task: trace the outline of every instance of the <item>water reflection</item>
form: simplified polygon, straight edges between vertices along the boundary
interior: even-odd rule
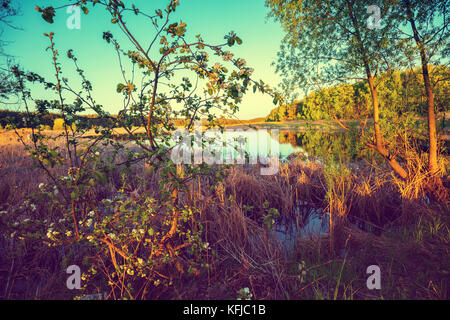
[[[337,160],[341,160],[347,162],[355,161],[360,159],[356,137],[352,136],[352,134],[344,132],[326,132],[315,130],[305,132],[293,131],[283,131],[279,133],[280,150],[282,147],[284,151],[284,157],[294,153],[302,153],[306,156],[310,155],[322,159],[328,159],[331,157]]]

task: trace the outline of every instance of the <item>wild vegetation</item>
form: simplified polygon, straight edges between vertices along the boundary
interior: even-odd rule
[[[371,108],[369,87],[367,83],[362,81],[349,84],[342,84],[324,88],[312,92],[304,100],[296,100],[291,103],[274,108],[266,118],[266,121],[313,120],[356,119],[353,110],[359,110],[360,114],[368,116]],[[381,75],[376,80],[380,80],[379,91],[381,92],[379,101],[381,113],[384,117],[392,118],[423,117],[427,115],[426,102],[424,95],[423,83],[421,79],[420,68],[402,71],[394,71],[387,75]],[[434,90],[436,113],[443,115],[447,110],[450,99],[450,80],[446,77],[450,72],[449,68],[445,66],[431,66],[432,81]]]
[[[92,10],[104,10],[110,15],[113,31],[103,32],[103,39],[118,55],[123,81],[115,86],[124,99],[123,109],[113,116],[93,97],[93,84],[86,77],[74,49],[63,54],[57,50],[58,35],[52,32],[44,35],[50,46],[47,52],[54,76],[51,80],[13,65],[4,78],[7,97],[18,97],[24,113],[10,113],[0,132],[0,294],[3,299],[80,299],[93,293],[109,299],[449,299],[449,237],[448,155],[437,134],[436,113],[448,109],[448,67],[430,59],[444,54],[448,33],[447,20],[434,27],[434,17],[445,13],[446,6],[430,1],[383,1],[384,28],[377,30],[365,28],[365,1],[295,1],[267,0],[267,5],[288,33],[280,52],[278,70],[285,71],[284,96],[261,81],[253,80],[253,69],[230,51],[244,41],[232,31],[218,44],[205,43],[200,34],[192,38],[184,21],[172,21],[180,1],[169,0],[164,8],[149,13],[120,0],[81,0],[35,9],[50,25],[57,14],[74,3],[87,15]],[[269,120],[309,119],[333,119],[346,134],[331,139],[306,125],[306,132],[280,135],[280,142],[300,143],[308,154],[292,154],[274,175],[260,175],[260,165],[175,164],[170,157],[172,134],[179,125],[190,132],[197,121],[203,120],[205,128],[256,123],[263,119],[246,122],[229,120],[240,106],[243,96],[251,89],[270,95],[278,107],[269,116]],[[155,31],[148,43],[139,42],[132,31],[135,16],[142,16]],[[82,290],[68,290],[66,268],[73,264],[82,267]],[[380,291],[367,288],[367,266],[378,265],[382,271],[382,285]],[[325,84],[300,102],[291,98],[298,87]],[[75,66],[82,90],[75,89],[75,79],[65,78],[65,62]],[[34,98],[33,86],[45,87],[51,96],[47,101]],[[317,218],[326,232],[312,233],[304,228]],[[412,26],[413,37],[392,37],[405,24]],[[125,70],[120,58],[130,60],[133,70]],[[414,54],[420,58],[421,77],[414,63]],[[118,139],[115,132],[119,127],[128,139]],[[408,70],[399,69],[404,60],[413,66]],[[123,33],[128,42],[121,43],[115,32]],[[317,63],[325,58],[335,63]]]

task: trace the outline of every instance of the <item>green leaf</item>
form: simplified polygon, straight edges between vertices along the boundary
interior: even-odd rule
[[[78,200],[78,195],[76,191],[74,189],[71,193],[71,199],[74,200]]]
[[[117,87],[116,91],[119,93],[120,93],[124,90],[125,86],[124,84],[120,83],[117,85]]]
[[[40,9],[37,11],[42,10],[39,12],[42,12],[42,18],[46,21],[51,24],[54,22],[55,13],[55,9],[51,6],[44,9],[43,10],[39,8]]]
[[[277,97],[276,95],[275,98],[273,100],[273,104],[276,105],[278,103],[279,99],[278,95]]]

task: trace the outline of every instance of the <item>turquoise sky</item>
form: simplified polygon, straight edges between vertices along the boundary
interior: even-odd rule
[[[52,80],[54,72],[51,65],[50,52],[45,51],[49,43],[43,33],[54,32],[56,45],[59,50],[64,74],[73,84],[80,83],[65,53],[69,49],[73,49],[80,65],[85,70],[87,78],[91,80],[94,86],[94,96],[98,104],[103,104],[110,113],[117,113],[123,97],[115,92],[116,85],[123,80],[118,66],[115,50],[102,39],[103,31],[110,31],[121,40],[124,48],[131,48],[128,40],[122,37],[117,25],[110,24],[110,15],[101,7],[88,6],[90,14],[81,16],[81,30],[71,30],[66,27],[66,21],[70,15],[63,9],[57,12],[54,24],[47,24],[34,8],[37,4],[42,8],[68,3],[64,0],[26,0],[21,2],[22,15],[11,20],[15,25],[21,27],[22,31],[6,29],[3,35],[4,40],[12,42],[5,47],[6,52],[15,56],[15,61],[28,71],[34,71]],[[230,48],[236,57],[243,57],[249,66],[255,69],[254,78],[263,80],[273,87],[279,85],[280,79],[271,63],[275,60],[284,33],[279,24],[266,18],[269,9],[264,6],[265,0],[180,0],[180,5],[173,16],[173,23],[181,20],[187,24],[187,34],[193,37],[200,33],[206,42],[217,44],[224,42],[223,36],[233,30],[243,39],[243,45]],[[250,92],[245,97],[237,115],[240,120],[266,116],[274,106],[270,96]],[[129,26],[138,36],[139,41],[148,44],[155,32],[154,26],[141,20],[129,19]],[[163,0],[133,0],[135,1],[123,1],[129,5],[134,4],[141,10],[152,14],[156,8],[164,8],[169,1]]]

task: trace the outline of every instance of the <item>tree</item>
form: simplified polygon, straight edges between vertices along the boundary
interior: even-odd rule
[[[17,28],[9,19],[15,16],[19,14],[19,9],[14,5],[13,5],[11,0],[0,0],[0,37],[4,38],[3,37],[4,28],[7,27],[15,29],[17,29]],[[3,47],[6,43],[5,41],[1,40],[0,41],[0,55],[5,55],[4,50],[3,52]]]
[[[373,125],[373,139],[365,144],[374,149],[383,156],[393,169],[401,178],[406,179],[409,175],[396,159],[396,155],[388,150],[384,140],[380,120],[379,98],[377,89],[381,79],[377,83],[375,80],[378,74],[388,74],[399,64],[398,51],[389,40],[394,37],[392,25],[395,21],[392,11],[393,1],[381,1],[381,15],[383,19],[383,28],[377,29],[369,28],[367,24],[368,15],[367,8],[372,5],[372,1],[355,1],[351,0],[333,1],[299,1],[267,0],[266,4],[271,8],[271,16],[280,21],[286,32],[285,43],[280,50],[277,70],[289,75],[293,75],[293,81],[298,81],[298,86],[312,86],[329,85],[344,81],[345,82],[363,80],[368,84],[371,98]]]
[[[18,29],[11,21],[10,19],[15,16],[19,14],[19,10],[15,4],[13,4],[11,0],[0,0],[0,39],[3,39],[4,28],[9,28]],[[0,65],[0,102],[6,103],[6,99],[7,100],[11,93],[14,93],[16,88],[11,80],[11,75],[7,67],[5,67],[2,62]],[[0,57],[8,59],[11,58],[11,55],[5,53],[4,50],[5,44],[6,46],[8,41],[0,40]],[[10,64],[7,61],[6,64]]]
[[[188,182],[215,169],[205,164],[197,165],[190,163],[176,164],[169,155],[174,147],[174,119],[183,119],[184,130],[189,132],[196,121],[206,118],[209,126],[217,126],[219,115],[229,115],[237,111],[243,96],[250,88],[271,94],[276,102],[283,100],[262,81],[256,82],[250,77],[253,71],[242,58],[235,57],[228,49],[243,41],[232,31],[218,44],[206,43],[200,35],[189,37],[184,21],[173,21],[173,16],[179,4],[178,0],[167,1],[167,6],[151,14],[117,0],[84,0],[75,2],[69,1],[59,7],[36,8],[46,22],[51,23],[58,11],[71,5],[80,6],[85,15],[89,13],[88,4],[98,10],[109,12],[112,26],[125,35],[129,42],[120,43],[110,30],[103,33],[103,40],[110,44],[118,57],[118,64],[124,80],[116,85],[117,92],[123,95],[123,106],[116,117],[110,115],[93,97],[93,84],[87,79],[72,49],[65,54],[66,59],[73,64],[81,80],[81,90],[76,89],[71,81],[64,77],[62,59],[56,44],[57,36],[52,32],[44,34],[49,43],[50,58],[55,77],[53,82],[31,72],[25,72],[14,66],[13,70],[26,112],[25,121],[32,130],[30,145],[26,145],[37,165],[46,172],[53,188],[59,191],[60,199],[50,195],[48,204],[59,209],[52,216],[60,214],[62,219],[50,228],[44,241],[53,246],[64,246],[76,242],[91,250],[92,264],[88,277],[95,277],[98,271],[103,272],[112,297],[146,298],[160,282],[167,286],[186,269],[199,264],[207,248],[202,238],[203,225],[195,216],[200,211],[193,205],[187,205],[180,197],[180,192],[185,191]],[[147,170],[154,173],[160,188],[133,194],[127,182],[135,178],[145,186],[145,178],[129,175],[131,165],[144,160]],[[120,170],[123,179],[119,197],[115,196],[111,199],[96,199],[92,189],[98,184],[106,185],[112,170]],[[89,129],[80,125],[80,113],[87,110],[95,112],[103,125],[95,128],[97,136],[85,142],[79,138]],[[46,137],[40,126],[40,118],[50,112],[58,112],[61,118],[57,121],[62,129],[57,137]],[[155,30],[147,43],[140,42],[132,31],[134,17],[140,15]],[[30,82],[39,85],[50,91],[48,100],[35,99],[29,87]],[[113,129],[121,127],[133,143],[125,145],[113,138]],[[65,176],[58,176],[51,167],[64,165],[70,169]],[[64,140],[64,149],[50,146],[46,141],[59,138]],[[144,136],[134,133],[136,123],[144,129]],[[131,63],[131,70],[126,70],[122,61],[125,56]],[[217,180],[222,176],[219,168],[210,176]],[[112,156],[101,157],[107,147]],[[118,162],[117,155],[125,156],[125,161]]]
[[[444,51],[448,45],[449,32],[448,9],[450,5],[449,1],[441,1],[429,0],[425,1],[403,0],[398,8],[400,15],[401,22],[409,24],[412,31],[412,35],[407,36],[405,43],[410,44],[410,39],[414,39],[415,45],[414,51],[418,52],[422,68],[423,83],[427,102],[428,130],[429,142],[429,170],[432,175],[438,171],[438,145],[436,129],[435,95],[433,91],[434,86],[431,81],[429,66],[430,62],[435,58],[442,57]]]

